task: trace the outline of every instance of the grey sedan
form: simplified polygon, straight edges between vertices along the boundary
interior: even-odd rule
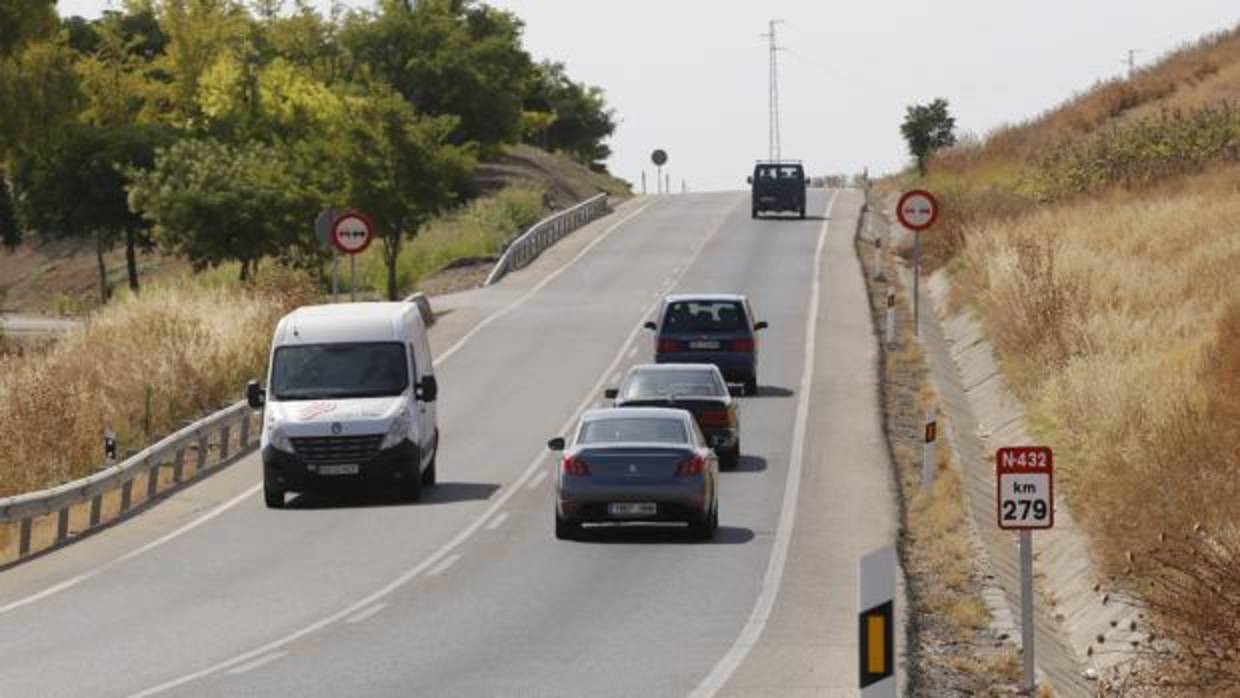
[[[711,539],[718,525],[718,459],[688,410],[640,407],[590,410],[583,415],[569,445],[560,436],[547,442],[552,450],[565,450],[556,481],[555,531],[558,539],[575,539],[585,522],[688,522],[691,534],[700,539]]]

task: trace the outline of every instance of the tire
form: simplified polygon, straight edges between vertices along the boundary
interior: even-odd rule
[[[804,205],[802,205],[799,210],[799,218],[802,219],[802,220],[806,218],[806,210]]]
[[[424,487],[435,485],[437,476],[436,468],[437,456],[437,452],[433,456],[425,471],[423,471],[420,478],[421,484]]]
[[[272,509],[285,509],[285,492],[268,486],[264,484],[264,499],[266,507]]]
[[[725,469],[730,470],[734,470],[739,466],[740,448],[739,436],[737,442],[737,443],[721,460],[721,466]]]
[[[423,475],[418,474],[415,469],[413,476],[401,481],[399,488],[400,498],[410,501],[416,501],[420,499],[422,494]]]
[[[718,527],[718,502],[716,501],[710,513],[705,515],[697,521],[690,522],[689,528],[690,534],[694,539],[702,541],[708,541],[712,539]]]
[[[559,540],[576,540],[580,533],[580,524],[575,523],[565,520],[556,513],[555,520],[555,537]]]
[[[751,218],[756,219],[759,217],[758,209],[754,208],[756,209],[751,209]]]
[[[758,383],[755,375],[745,379],[744,384],[744,391],[747,396],[753,396],[757,394],[758,390]]]

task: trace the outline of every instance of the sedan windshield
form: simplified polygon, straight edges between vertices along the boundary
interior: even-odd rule
[[[409,384],[406,354],[403,345],[398,343],[334,343],[330,344],[281,347],[276,350],[272,373],[272,390],[277,400],[300,400],[392,396],[401,394]]]
[[[628,377],[622,392],[623,398],[629,400],[660,396],[701,396],[720,397],[726,395],[726,389],[713,371],[701,370],[662,370],[654,371],[636,371]]]
[[[679,301],[669,304],[665,315],[664,330],[671,332],[731,332],[746,331],[748,328],[742,303],[733,301]]]
[[[682,421],[677,419],[643,418],[609,418],[588,421],[583,424],[577,443],[582,444],[620,443],[627,442],[649,442],[683,444],[688,442],[688,435]]]

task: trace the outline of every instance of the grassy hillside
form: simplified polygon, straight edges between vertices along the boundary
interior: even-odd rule
[[[1024,124],[999,130],[983,141],[955,147],[932,158],[929,177],[916,183],[941,192],[946,216],[926,239],[931,265],[946,265],[959,288],[958,300],[976,311],[995,343],[1009,381],[1028,406],[1034,433],[1054,447],[1066,497],[1094,540],[1106,572],[1140,593],[1175,642],[1172,660],[1158,668],[1165,680],[1190,678],[1185,695],[1227,695],[1240,681],[1240,599],[1219,589],[1240,587],[1240,353],[1240,107],[1240,26],[1188,46],[1127,81],[1107,82]],[[1194,648],[1233,647],[1224,657],[1198,661]],[[1170,651],[1156,644],[1146,651],[1158,657]]]

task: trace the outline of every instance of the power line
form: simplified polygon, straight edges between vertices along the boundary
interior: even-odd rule
[[[782,48],[778,46],[776,34],[776,26],[784,21],[771,19],[769,23],[769,32],[759,35],[768,40],[769,56],[769,112],[768,141],[769,159],[779,161],[781,153],[780,138],[778,76],[778,67],[777,54]]]

